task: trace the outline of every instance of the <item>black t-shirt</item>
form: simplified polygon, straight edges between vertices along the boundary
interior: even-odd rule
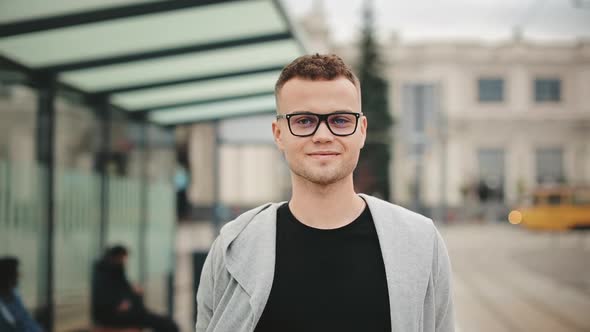
[[[337,229],[325,230],[309,227],[298,221],[289,210],[288,204],[284,204],[277,211],[276,261],[273,284],[268,301],[254,332],[271,332],[355,331],[372,332],[391,331],[389,298],[383,260],[376,231],[370,211],[367,207],[358,218],[349,224]]]

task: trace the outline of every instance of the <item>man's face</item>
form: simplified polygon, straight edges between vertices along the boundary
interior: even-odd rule
[[[360,151],[364,144],[366,135],[367,121],[363,115],[359,120],[357,130],[351,136],[336,136],[330,131],[325,122],[322,122],[317,130],[312,136],[304,137],[298,137],[291,134],[286,119],[275,120],[272,125],[275,141],[278,147],[284,154],[288,164],[293,174],[315,184],[326,185],[333,184],[351,175],[357,164]],[[344,111],[360,113],[360,97],[357,89],[352,82],[343,77],[332,80],[320,80],[316,81],[294,78],[286,82],[277,96],[277,104],[280,114],[286,114],[298,112],[310,112],[320,114],[326,114],[338,111]]]

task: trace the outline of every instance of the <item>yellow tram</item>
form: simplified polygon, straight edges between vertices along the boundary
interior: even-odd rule
[[[552,186],[550,187],[541,187],[533,191],[527,203],[510,212],[508,218],[510,223],[515,224],[519,224],[531,229],[558,230],[563,230],[585,228],[590,228],[590,186]]]

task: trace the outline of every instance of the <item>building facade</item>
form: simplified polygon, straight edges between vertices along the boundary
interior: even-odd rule
[[[590,183],[590,104],[584,99],[590,90],[590,41],[534,43],[518,37],[498,43],[441,41],[433,42],[405,43],[395,36],[380,46],[384,63],[382,75],[388,80],[391,110],[395,120],[392,150],[391,187],[394,201],[440,219],[470,219],[474,218],[503,219],[507,209],[517,204],[535,187],[555,183],[576,185]],[[318,36],[326,36],[325,30],[316,22],[322,17],[316,13],[303,22],[319,49],[327,47],[353,65],[358,62],[359,49],[354,45],[332,45],[327,39],[322,46],[318,41]]]

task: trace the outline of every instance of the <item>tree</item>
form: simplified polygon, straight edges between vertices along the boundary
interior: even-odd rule
[[[388,83],[381,75],[382,64],[374,35],[374,20],[371,0],[365,0],[363,33],[362,34],[360,60],[358,66],[359,79],[362,87],[362,109],[368,120],[369,126],[365,146],[361,151],[359,163],[355,173],[355,181],[358,191],[376,195],[386,200],[390,200],[389,177],[390,151],[392,143],[391,129],[394,122],[389,111],[388,92]]]

